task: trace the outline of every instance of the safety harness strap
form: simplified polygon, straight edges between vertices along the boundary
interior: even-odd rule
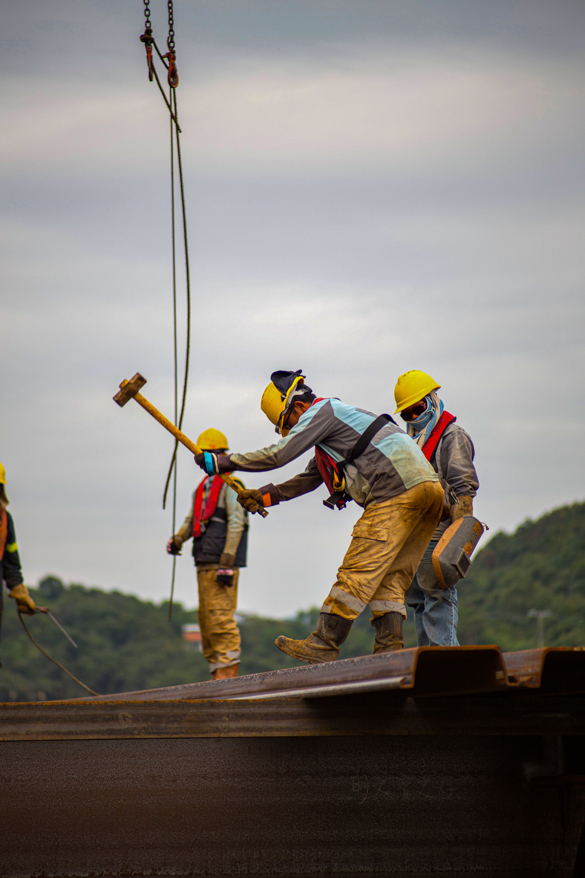
[[[343,509],[351,498],[345,491],[345,467],[363,454],[373,438],[388,422],[396,423],[389,414],[382,414],[373,421],[360,436],[346,458],[340,462],[334,461],[330,455],[317,445],[315,452],[317,466],[327,488],[331,492],[329,498],[323,502],[326,507],[331,509],[336,508]]]
[[[217,506],[219,495],[224,483],[220,476],[216,475],[213,480],[204,506],[203,501],[205,488],[208,478],[206,478],[201,482],[196,491],[193,513],[193,537],[196,538],[202,536],[202,524],[208,521],[212,516]]]
[[[456,417],[444,410],[422,449],[424,455],[428,461],[430,461],[446,428],[452,423],[456,421]]]

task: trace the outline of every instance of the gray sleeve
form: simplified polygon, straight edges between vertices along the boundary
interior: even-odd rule
[[[227,554],[236,554],[240,541],[243,532],[246,524],[247,514],[243,507],[238,502],[236,492],[226,485],[225,488],[225,504],[227,516],[227,532],[223,552]]]
[[[193,534],[193,512],[196,490],[192,496],[192,500],[189,512],[177,533],[181,538],[183,542],[189,541]]]
[[[465,496],[475,497],[479,487],[479,483],[474,463],[474,447],[470,437],[463,428],[458,427],[444,434],[438,453],[441,477],[445,479],[458,497]]]
[[[315,446],[330,433],[335,417],[332,407],[328,401],[317,408],[311,407],[301,417],[298,422],[288,435],[275,444],[256,451],[244,454],[235,453],[230,455],[230,460],[237,470],[253,472],[270,470],[282,467]]]
[[[296,475],[285,482],[275,486],[278,495],[279,501],[286,501],[313,491],[323,482],[322,478],[317,466],[314,456],[309,462],[304,472]]]

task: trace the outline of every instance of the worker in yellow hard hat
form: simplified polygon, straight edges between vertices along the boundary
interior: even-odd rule
[[[280,636],[275,645],[289,656],[311,663],[335,661],[356,617],[369,606],[375,631],[374,653],[387,652],[403,648],[402,626],[405,615],[404,597],[443,510],[443,491],[437,475],[415,442],[400,429],[389,414],[377,415],[331,398],[319,398],[306,383],[302,370],[290,371],[281,370],[274,372],[261,400],[261,407],[281,438],[275,444],[247,454],[204,451],[195,460],[209,475],[233,471],[263,472],[281,467],[313,448],[314,454],[305,471],[284,482],[244,491],[237,499],[251,512],[309,493],[325,483],[330,495],[324,502],[327,507],[341,509],[352,499],[365,510],[354,528],[352,539],[335,581],[324,601],[315,631],[302,641]]]
[[[457,646],[458,599],[456,586],[442,588],[436,577],[431,560],[432,553],[442,535],[452,522],[473,512],[473,499],[476,495],[479,484],[474,462],[474,447],[470,437],[464,429],[456,423],[456,418],[444,409],[444,405],[437,393],[441,386],[428,374],[418,370],[410,370],[399,377],[395,389],[396,411],[407,425],[407,432],[415,441],[442,481],[447,502],[444,516],[434,533],[405,597],[406,603],[414,609],[418,646]]]
[[[204,656],[208,662],[213,680],[237,676],[241,652],[241,636],[235,617],[240,567],[247,566],[248,514],[237,502],[237,495],[217,475],[205,476],[193,494],[191,508],[180,529],[168,542],[167,551],[171,554],[179,554],[183,543],[193,538],[193,555],[197,573],[199,605],[198,616]],[[197,445],[205,452],[227,453],[229,441],[221,431],[212,428],[203,432],[197,439]]]
[[[15,600],[18,612],[30,615],[34,614],[36,610],[36,605],[29,593],[23,579],[13,518],[6,508],[9,502],[6,492],[6,474],[4,466],[0,463],[0,628],[1,624],[3,601],[2,581],[9,590],[9,596]]]

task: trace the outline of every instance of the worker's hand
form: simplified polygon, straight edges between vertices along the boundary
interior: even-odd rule
[[[262,500],[262,495],[260,491],[256,489],[247,489],[237,494],[238,503],[251,513],[259,512],[264,507]]]
[[[34,601],[30,596],[27,587],[22,583],[15,586],[9,591],[9,597],[16,599],[17,611],[20,613],[30,615],[34,615],[37,609]]]
[[[451,506],[451,518],[453,522],[467,515],[473,515],[473,504],[472,497],[468,496],[460,496],[455,504]]]
[[[167,552],[172,555],[180,555],[183,541],[181,537],[177,534],[170,538],[167,544]]]
[[[216,575],[217,583],[226,587],[232,587],[234,583],[234,570],[231,568],[222,568],[221,564]]]
[[[213,452],[205,451],[195,455],[195,463],[210,476],[225,473],[232,472],[235,467],[231,464],[230,455],[220,454]]]

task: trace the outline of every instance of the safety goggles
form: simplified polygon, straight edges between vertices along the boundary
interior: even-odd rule
[[[400,412],[400,416],[405,422],[409,422],[415,419],[424,413],[427,409],[427,404],[425,400],[422,401],[414,405],[407,408]]]

